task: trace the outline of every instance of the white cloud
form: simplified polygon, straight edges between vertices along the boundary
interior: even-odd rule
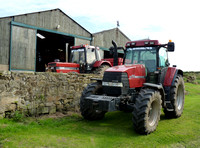
[[[39,11],[50,9],[51,9],[55,8],[54,1],[55,0],[47,0],[49,1],[43,0],[38,1],[30,0],[9,0],[3,1],[5,0],[0,0],[1,5],[0,6],[0,17],[15,15],[29,13]]]

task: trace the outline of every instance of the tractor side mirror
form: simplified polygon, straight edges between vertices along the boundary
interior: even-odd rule
[[[175,48],[175,46],[174,42],[168,42],[167,47],[168,52],[174,52]]]

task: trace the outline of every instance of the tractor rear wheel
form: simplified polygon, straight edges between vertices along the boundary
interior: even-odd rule
[[[166,117],[169,118],[177,118],[181,116],[183,111],[184,105],[184,89],[185,91],[184,85],[184,81],[181,75],[178,75],[175,80],[174,85],[171,87],[170,94],[171,103],[169,104],[171,108],[172,106],[172,111],[167,110],[167,108],[164,108],[164,112]]]
[[[136,100],[132,114],[133,114],[133,124],[136,131],[137,132],[141,134],[149,134],[154,131],[155,131],[158,124],[159,119],[160,121],[161,108],[161,104],[162,102],[160,92],[152,89],[142,89],[139,94],[139,95],[136,99]]]
[[[102,111],[98,111],[98,112],[89,106],[87,104],[85,98],[88,96],[96,94],[101,94],[102,92],[102,85],[100,83],[96,82],[94,83],[92,83],[87,86],[84,90],[80,99],[80,108],[81,114],[85,119],[90,120],[99,120],[103,118],[106,112]]]

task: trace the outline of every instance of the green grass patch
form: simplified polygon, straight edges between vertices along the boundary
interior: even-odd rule
[[[107,113],[104,119],[99,121],[89,121],[85,120],[79,115],[74,115],[67,117],[56,119],[41,119],[29,118],[25,119],[21,122],[17,122],[12,120],[6,119],[0,120],[0,147],[18,147],[22,148],[33,147],[56,147],[60,148],[64,147],[89,148],[115,148],[119,147],[123,148],[126,147],[130,148],[135,147],[183,147],[199,147],[200,145],[200,85],[185,83],[187,94],[185,98],[185,105],[183,115],[177,119],[165,119],[163,111],[162,113],[160,121],[156,131],[151,134],[146,136],[137,134],[133,129],[131,120],[132,116],[131,113],[117,112]],[[22,117],[17,114],[17,119]]]

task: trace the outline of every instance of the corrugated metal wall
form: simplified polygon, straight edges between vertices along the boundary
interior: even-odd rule
[[[90,41],[88,40],[86,40],[75,38],[75,45],[87,44],[90,45]]]
[[[6,70],[4,69],[8,69],[9,58],[9,54],[10,40],[10,20],[11,22],[12,18],[3,18],[5,19],[0,19],[0,65],[1,69]]]
[[[91,34],[84,29],[79,25],[73,21],[73,20],[63,13],[59,9],[55,9],[55,10],[46,11],[38,13],[34,13],[25,15],[15,16],[13,21],[23,23],[29,25],[36,26],[40,28],[43,28],[57,31],[65,33],[87,37],[91,37]],[[59,24],[60,26],[60,28],[56,28]]]
[[[34,71],[35,69],[36,44],[36,30],[13,26],[12,29],[12,41],[11,60],[11,69],[14,70],[25,70]]]
[[[108,30],[93,34],[94,38],[93,44],[96,46],[107,48],[110,48],[112,45],[112,40],[114,40],[117,44],[119,46],[125,47],[126,42],[130,41],[130,39],[129,39],[117,28],[109,30]]]

